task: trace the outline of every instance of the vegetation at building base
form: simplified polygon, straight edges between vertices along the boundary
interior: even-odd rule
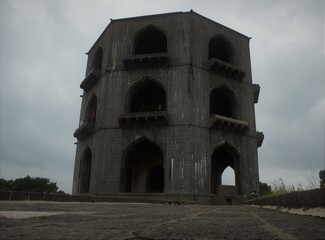
[[[14,180],[6,180],[2,178],[0,180],[0,190],[7,191],[28,192],[54,193],[65,194],[62,190],[60,190],[55,182],[51,182],[50,179],[38,177],[30,177],[28,174],[26,177],[22,178],[18,178]]]
[[[325,187],[325,168],[323,171],[322,169],[319,173],[320,183],[320,187]]]
[[[282,178],[279,178],[278,180],[271,182],[271,186],[270,186],[266,183],[259,182],[259,196],[263,198],[263,197],[267,197],[279,195],[286,194],[291,192],[308,190],[325,187],[325,169],[319,172],[319,185],[317,178],[312,174],[307,176],[306,178],[307,182],[307,186],[303,187],[299,182],[298,186],[288,185],[285,182]]]

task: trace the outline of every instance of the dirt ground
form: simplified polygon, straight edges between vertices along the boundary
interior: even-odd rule
[[[234,206],[222,205],[180,205],[158,204],[124,203],[81,203],[71,202],[67,203],[26,201],[14,202],[0,201],[0,239],[93,239],[156,240],[171,239],[175,240],[186,239],[315,239],[325,239],[325,220],[317,217],[293,215],[270,210],[240,205]]]

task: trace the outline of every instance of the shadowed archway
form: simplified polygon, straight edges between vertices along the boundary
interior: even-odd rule
[[[133,144],[126,150],[122,165],[121,172],[120,192],[145,193],[157,193],[164,192],[164,159],[162,150],[154,143],[145,138],[138,141]]]
[[[158,83],[154,80],[147,78],[135,84],[129,94],[129,112],[149,112],[162,111],[166,111],[166,94],[164,88]]]
[[[208,59],[216,58],[217,59],[231,64],[235,64],[236,62],[235,52],[234,52],[233,48],[229,42],[226,38],[220,35],[213,38],[209,41],[209,52]]]
[[[230,118],[239,118],[237,102],[233,92],[227,87],[223,85],[218,87],[214,88],[210,95],[210,115],[216,114],[219,115]]]
[[[134,53],[135,55],[146,54],[163,53],[167,52],[167,40],[166,36],[164,32],[158,28],[153,26],[149,26],[144,29],[140,31],[135,40],[134,49]]]
[[[79,175],[79,190],[80,194],[82,194],[89,193],[90,187],[91,168],[92,162],[92,153],[90,149],[90,148],[87,147],[82,157],[80,166]]]
[[[222,175],[225,170],[227,167],[231,167],[234,171],[235,175],[235,184],[238,189],[238,192],[240,195],[241,191],[241,181],[239,161],[239,157],[237,151],[232,147],[228,144],[226,143],[216,148],[213,153],[211,159],[211,193],[214,194],[218,194],[218,189],[220,185],[223,185],[222,180]]]

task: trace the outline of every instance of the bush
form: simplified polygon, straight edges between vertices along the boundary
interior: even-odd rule
[[[272,191],[271,186],[270,186],[266,183],[259,182],[259,192],[260,196],[268,195],[271,194]]]

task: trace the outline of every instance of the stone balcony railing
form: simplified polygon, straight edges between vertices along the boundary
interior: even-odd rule
[[[76,137],[79,141],[89,136],[94,133],[95,129],[95,124],[91,122],[85,122],[81,124],[81,126],[77,129],[76,129],[74,133],[74,137]]]
[[[246,75],[244,70],[238,67],[228,63],[215,58],[211,58],[208,63],[210,68],[209,70],[210,70],[225,76],[228,77],[232,78],[234,80],[238,81],[242,81],[245,76]]]
[[[80,85],[80,88],[86,90],[84,91],[89,91],[95,84],[99,79],[101,74],[101,70],[96,68],[92,68],[87,75]]]
[[[156,54],[151,54],[135,55],[129,58],[125,59],[124,59],[123,63],[125,67],[125,69],[133,69],[147,67],[156,67],[167,66],[169,61],[168,54],[166,53],[154,53]]]
[[[259,96],[260,90],[260,86],[257,84],[253,84],[253,89],[254,103],[258,103]]]
[[[118,118],[119,123],[121,127],[131,127],[141,125],[151,124],[160,125],[166,125],[168,122],[168,115],[166,111],[156,111],[154,112],[141,112],[127,113],[121,114]]]
[[[257,138],[257,146],[260,147],[262,146],[264,139],[264,133],[262,132],[258,132],[257,130],[256,134]]]
[[[228,130],[242,131],[246,131],[247,130],[249,126],[247,122],[236,119],[230,118],[215,114],[214,114],[210,116],[210,117],[212,125],[213,126],[219,129]]]

